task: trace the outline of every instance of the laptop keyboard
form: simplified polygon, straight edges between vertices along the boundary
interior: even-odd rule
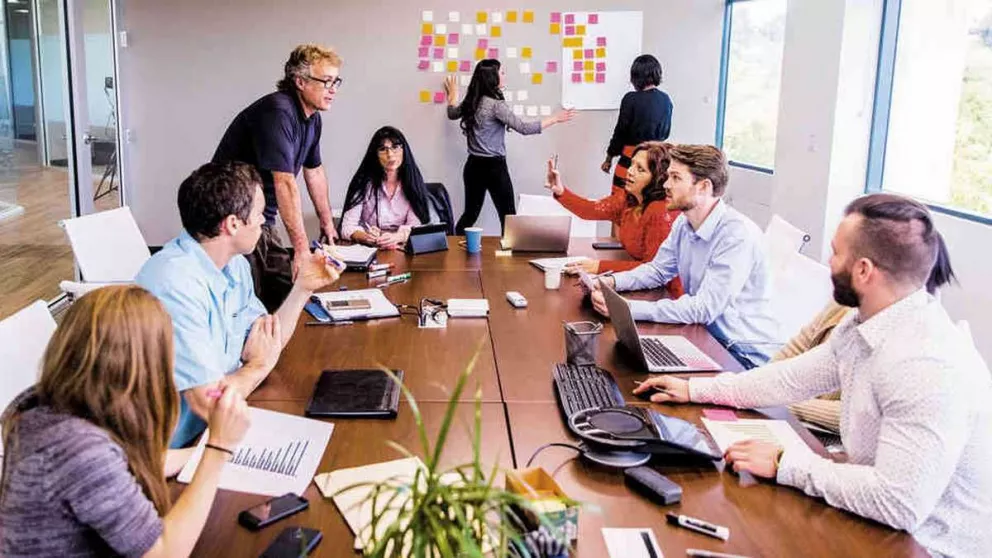
[[[563,363],[557,363],[553,375],[560,406],[567,417],[572,417],[576,412],[592,408],[624,406],[624,398],[618,386],[610,373],[594,365],[575,365]]]
[[[650,365],[662,367],[686,367],[685,363],[680,359],[667,347],[659,339],[649,338],[641,338],[640,341],[645,357]]]

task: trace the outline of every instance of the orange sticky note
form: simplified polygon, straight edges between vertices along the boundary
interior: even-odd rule
[[[584,25],[577,25],[576,28],[576,35],[580,36],[584,36],[586,33],[586,26]]]
[[[550,34],[555,35],[560,35],[561,31],[561,27],[560,23],[554,23],[550,24],[549,29]]]
[[[583,46],[582,39],[577,37],[572,37],[563,39],[563,48],[580,48]]]
[[[456,60],[449,60],[447,63],[447,72],[452,73],[454,73],[458,71],[458,61]]]
[[[584,63],[584,70],[587,71],[592,71],[595,69],[593,60],[586,60]]]
[[[584,73],[584,82],[588,83],[592,83],[594,80],[594,73],[592,72],[588,72]]]
[[[606,56],[606,49],[604,48],[598,48],[595,50],[595,54],[596,58],[605,58]]]
[[[516,23],[518,20],[518,11],[508,11],[505,15],[505,21],[509,23]]]
[[[475,60],[481,60],[485,58],[486,53],[485,49],[477,48],[475,51]]]
[[[419,101],[422,103],[431,103],[431,92],[428,90],[421,90],[419,93]]]
[[[520,53],[520,57],[525,59],[529,59],[532,58],[532,48],[530,47],[522,47]]]
[[[447,37],[444,35],[435,35],[433,44],[436,46],[444,46],[446,45]]]
[[[423,23],[422,26],[422,35],[432,35],[433,33],[433,24],[431,23]]]
[[[532,84],[538,85],[542,84],[543,80],[543,74],[539,73],[536,73],[532,74]]]
[[[534,21],[534,12],[531,10],[526,10],[523,12],[522,19],[523,23],[533,23]]]
[[[490,27],[490,36],[493,37],[501,37],[501,26],[494,25]]]
[[[477,23],[486,23],[488,18],[488,13],[484,11],[479,11],[481,12],[477,12]]]
[[[578,60],[583,58],[583,53],[581,49],[577,49],[573,50],[573,59],[574,59]]]

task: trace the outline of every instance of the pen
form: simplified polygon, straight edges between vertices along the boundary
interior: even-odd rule
[[[666,517],[669,524],[677,525],[725,541],[729,539],[729,529],[726,527],[715,525],[702,520],[683,515],[667,512]]]
[[[686,552],[687,556],[702,558],[748,558],[748,557],[740,555],[717,552],[699,549],[687,549]]]
[[[655,386],[650,387],[655,391],[674,397],[673,393],[663,388]],[[639,386],[645,383],[645,382],[634,380],[634,383]]]
[[[351,320],[345,320],[341,321],[330,321],[326,322],[316,321],[311,321],[305,322],[305,326],[330,326],[347,325],[351,325],[355,322]]]
[[[323,247],[317,240],[311,241],[310,247],[313,252],[320,251],[324,255],[327,262],[339,269],[342,269],[346,267],[346,264],[338,260],[326,252]]]
[[[211,389],[207,391],[206,396],[210,399],[219,399],[223,395],[224,391],[223,386],[218,388]]]
[[[558,161],[559,157],[557,153],[555,153],[553,157],[553,169],[556,170],[558,169]]]
[[[641,531],[641,536],[643,541],[645,545],[650,558],[658,558],[657,554],[654,549],[654,546],[651,539],[650,535],[648,531]]]

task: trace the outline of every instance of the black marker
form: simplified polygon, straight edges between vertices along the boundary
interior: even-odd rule
[[[668,512],[666,515],[668,523],[676,525],[726,541],[729,539],[729,528],[711,524],[705,521],[686,516]]]

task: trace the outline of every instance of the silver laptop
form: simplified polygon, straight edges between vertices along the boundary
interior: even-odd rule
[[[665,373],[699,371],[720,371],[721,367],[685,337],[674,335],[639,335],[628,303],[606,284],[601,286],[618,341],[644,364],[650,373]]]
[[[568,252],[571,221],[571,216],[563,215],[508,215],[505,219],[505,227],[504,236],[501,242],[503,249],[510,249],[514,251],[547,252]]]

